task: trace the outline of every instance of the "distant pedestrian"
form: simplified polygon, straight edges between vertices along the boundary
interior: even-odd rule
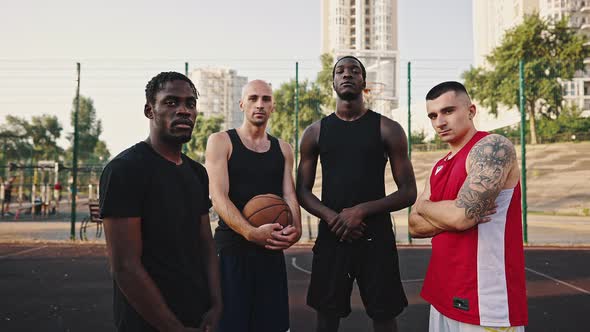
[[[13,183],[15,179],[15,176],[11,176],[4,184],[4,199],[2,203],[2,216],[9,213],[10,206],[11,200]]]

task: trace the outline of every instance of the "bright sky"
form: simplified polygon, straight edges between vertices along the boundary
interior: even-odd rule
[[[241,76],[268,80],[277,86],[295,76],[295,60],[300,62],[300,77],[313,79],[320,68],[319,60],[321,39],[320,0],[300,0],[296,1],[264,0],[249,1],[231,0],[204,1],[186,0],[155,1],[151,0],[115,0],[92,1],[70,0],[21,0],[0,2],[0,124],[8,114],[29,117],[45,113],[57,115],[64,128],[62,146],[68,146],[65,135],[73,130],[70,124],[71,103],[75,93],[75,62],[81,62],[81,93],[94,99],[97,113],[103,124],[103,138],[114,155],[148,135],[148,121],[143,117],[144,91],[146,82],[160,71],[184,71],[184,63],[189,62],[189,69],[205,66],[235,68]],[[406,61],[412,61],[412,102],[421,102],[428,89],[442,80],[458,79],[461,72],[469,68],[473,59],[472,41],[471,0],[398,0],[400,70],[400,105],[407,105]]]

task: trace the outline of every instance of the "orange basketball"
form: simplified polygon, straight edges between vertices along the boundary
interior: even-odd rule
[[[244,207],[242,213],[244,216],[253,226],[258,227],[265,224],[274,223],[278,223],[285,227],[288,225],[292,224],[292,216],[288,205],[282,197],[272,194],[261,194],[263,195],[258,195],[249,200]]]

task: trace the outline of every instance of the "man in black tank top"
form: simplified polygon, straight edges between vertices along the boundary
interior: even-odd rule
[[[297,201],[292,175],[293,163],[293,153],[289,144],[266,133],[267,122],[274,109],[271,88],[266,82],[257,80],[249,82],[243,89],[240,107],[245,114],[242,127],[210,135],[206,150],[206,167],[210,175],[210,190],[214,208],[220,217],[219,225],[214,233],[220,260],[224,306],[218,332],[280,332],[289,330],[289,316],[286,267],[282,250],[286,249],[298,241],[301,235],[300,207]],[[240,214],[244,206],[253,196],[269,193],[282,196],[288,204],[293,216],[293,224],[284,228],[278,223],[268,224],[255,228]]]
[[[319,233],[313,251],[312,275],[306,303],[317,311],[317,331],[338,331],[340,317],[346,317],[350,312],[350,297],[355,278],[367,313],[373,321],[374,331],[397,331],[395,317],[408,305],[400,279],[397,252],[389,213],[413,205],[416,197],[416,183],[411,163],[407,156],[407,141],[403,130],[399,124],[364,107],[362,92],[366,85],[366,71],[361,62],[352,56],[346,56],[337,61],[333,71],[333,86],[337,94],[336,112],[309,126],[304,132],[301,143],[301,161],[298,169],[297,194],[302,206],[312,214],[320,218]],[[385,196],[384,173],[388,158],[398,191]],[[312,192],[315,179],[318,156],[322,165],[322,192],[321,201]]]

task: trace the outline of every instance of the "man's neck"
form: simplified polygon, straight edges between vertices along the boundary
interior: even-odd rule
[[[255,126],[247,123],[243,123],[240,127],[236,129],[240,135],[240,136],[245,137],[249,139],[254,141],[263,140],[267,138],[266,129],[266,125],[259,126]]]
[[[473,127],[464,135],[461,138],[454,142],[450,142],[449,144],[451,152],[451,153],[448,158],[452,157],[462,149],[474,136],[477,132],[477,131],[478,130]]]
[[[336,110],[336,115],[341,119],[347,121],[353,121],[361,117],[366,113],[368,109],[364,105],[363,101],[362,97],[352,100],[347,100],[337,99]]]
[[[151,135],[144,141],[153,148],[155,152],[159,154],[164,158],[178,165],[182,164],[181,151],[182,145],[172,145],[154,137]]]

